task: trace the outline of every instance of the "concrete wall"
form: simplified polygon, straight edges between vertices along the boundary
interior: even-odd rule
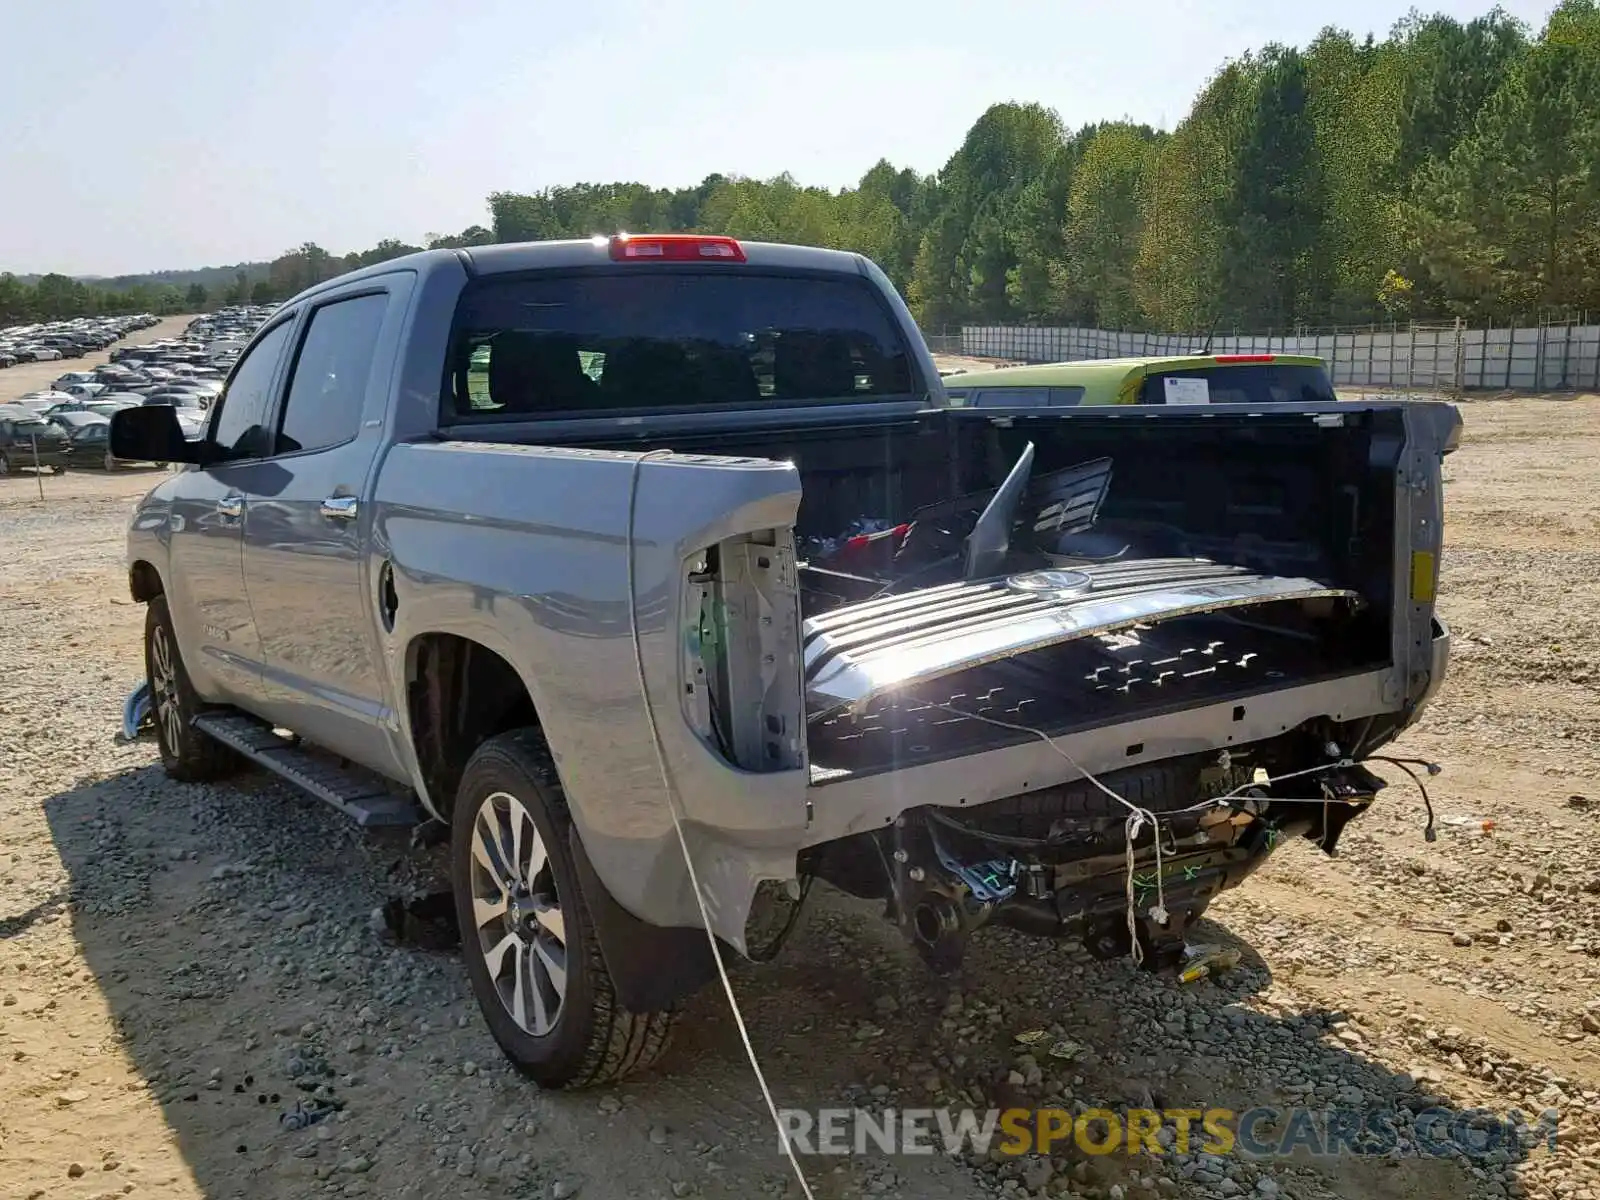
[[[1527,390],[1600,390],[1600,325],[1551,325],[1509,329],[1482,329],[1449,324],[1267,335],[1216,334],[1211,341],[1212,353],[1294,353],[1318,356],[1328,363],[1336,384],[1436,390],[1500,389]],[[963,327],[960,333],[960,354],[1035,362],[1111,357],[1199,353],[1205,335],[1166,335],[1070,327]]]

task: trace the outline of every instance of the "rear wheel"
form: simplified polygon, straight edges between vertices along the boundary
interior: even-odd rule
[[[199,782],[220,778],[236,770],[242,764],[235,753],[193,726],[194,717],[207,708],[194,691],[180,656],[164,596],[157,596],[147,604],[145,647],[147,677],[151,691],[151,707],[162,764],[171,777],[182,782]]]
[[[518,1069],[548,1088],[574,1088],[606,1083],[653,1064],[666,1047],[673,1013],[630,1013],[618,1001],[580,887],[569,843],[570,820],[559,782],[541,736],[535,730],[521,730],[491,738],[474,753],[463,774],[452,818],[452,876],[464,955],[473,990],[495,1041]]]

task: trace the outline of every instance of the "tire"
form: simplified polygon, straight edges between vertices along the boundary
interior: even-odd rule
[[[161,760],[168,776],[181,782],[201,782],[218,779],[237,771],[242,764],[237,754],[194,727],[193,718],[208,708],[195,693],[180,656],[165,597],[157,596],[147,604],[145,651],[147,675],[151,691],[151,708]]]
[[[104,456],[102,466],[109,473],[116,469],[117,460],[108,452]]]
[[[674,1012],[632,1013],[618,1002],[580,887],[568,840],[571,822],[560,784],[541,734],[528,728],[497,736],[482,744],[467,763],[456,797],[452,820],[451,869],[463,951],[472,988],[495,1041],[517,1069],[547,1088],[581,1088],[610,1082],[652,1065],[667,1047]],[[514,825],[521,828],[520,841],[510,835]]]
[[[11,463],[8,456],[4,452],[0,452],[0,477],[8,477],[12,472]]]

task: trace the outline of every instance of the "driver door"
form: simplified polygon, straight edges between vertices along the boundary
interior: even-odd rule
[[[250,710],[261,700],[261,646],[246,592],[243,564],[245,506],[271,442],[267,428],[296,316],[291,313],[263,333],[239,361],[212,415],[207,436],[220,448],[222,461],[184,471],[175,482],[169,518],[171,535],[168,598],[182,657],[196,691],[207,702],[228,703]]]

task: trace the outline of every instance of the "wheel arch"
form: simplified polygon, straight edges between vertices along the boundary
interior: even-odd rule
[[[520,728],[543,728],[530,687],[506,656],[486,643],[455,633],[432,631],[414,635],[406,645],[404,657],[404,699],[408,742],[427,801],[436,814],[448,822],[461,775],[474,750],[491,737]]]
[[[415,635],[407,644],[405,654],[405,707],[412,753],[431,808],[446,822],[452,821],[455,798],[465,767],[478,747],[493,737],[529,728],[546,737],[532,689],[507,656],[486,643],[455,633],[431,632]],[[575,821],[567,832],[583,899],[592,918],[600,948],[624,1006],[635,1012],[664,1012],[715,977],[715,964],[702,928],[655,926],[631,914],[616,901],[594,867]]]
[[[146,603],[156,597],[164,594],[164,585],[159,570],[147,560],[140,559],[133,562],[129,569],[129,588],[133,600],[140,603]]]

